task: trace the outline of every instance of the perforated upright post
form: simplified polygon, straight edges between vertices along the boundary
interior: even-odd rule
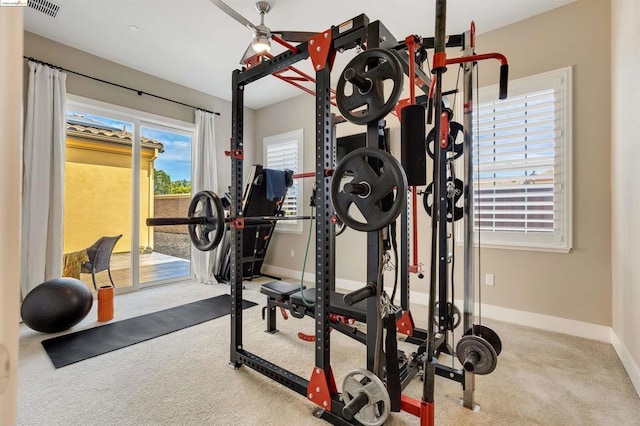
[[[463,87],[464,115],[463,119],[464,133],[464,187],[463,191],[464,203],[464,274],[463,279],[464,285],[463,330],[467,331],[472,327],[474,319],[474,239],[473,190],[474,186],[473,163],[473,88],[474,62],[464,62]],[[473,409],[475,404],[474,397],[475,374],[465,371],[464,376],[463,404],[465,408]],[[463,56],[470,56],[474,54],[474,31],[466,31],[465,38]]]
[[[232,102],[232,134],[230,151],[231,157],[231,200],[230,213],[231,217],[238,217],[242,215],[243,155],[236,155],[243,152],[243,102],[244,84],[239,82],[240,70],[234,70],[232,77],[232,86],[234,90]],[[231,226],[231,239],[230,244],[231,250],[230,261],[231,315],[230,361],[235,367],[239,367],[237,351],[242,349],[242,278],[243,230]]]
[[[316,72],[316,181],[316,280],[315,337],[316,367],[322,368],[325,374],[330,374],[330,293],[332,286],[332,281],[336,278],[332,275],[334,258],[331,245],[331,219],[333,212],[330,199],[330,180],[324,171],[332,168],[332,119],[331,114],[330,67],[326,66]]]

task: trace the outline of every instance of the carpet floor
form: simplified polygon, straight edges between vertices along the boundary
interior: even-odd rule
[[[315,406],[304,398],[246,367],[236,370],[229,368],[229,320],[226,316],[56,370],[41,345],[41,340],[54,336],[34,332],[21,324],[18,382],[18,425],[310,425],[327,424],[311,416]],[[477,413],[460,406],[461,385],[440,377],[436,378],[436,425],[640,425],[640,400],[611,345],[604,343],[491,320],[485,320],[502,338],[503,350],[494,373],[476,378],[476,401],[481,407]],[[310,318],[278,320],[279,334],[264,334],[266,324],[261,318],[260,306],[265,305],[265,297],[257,292],[261,280],[247,282],[244,298],[261,304],[244,311],[244,348],[308,379],[314,365],[313,345],[297,338],[297,332],[313,333],[313,322]],[[117,296],[115,301],[116,321],[227,293],[230,287],[223,285],[209,286],[190,282],[159,287]],[[365,347],[335,331],[331,336],[331,362],[338,386],[349,371],[364,366]],[[418,425],[417,419],[405,413],[392,413],[386,425]],[[97,327],[95,305],[88,317],[70,331]],[[413,310],[417,325],[424,327],[427,307],[416,305]],[[420,398],[422,383],[417,378],[404,393]],[[410,351],[415,347],[401,343],[400,348]]]

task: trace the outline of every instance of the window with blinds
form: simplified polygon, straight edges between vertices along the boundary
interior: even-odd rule
[[[298,130],[264,138],[263,143],[263,167],[270,169],[291,170],[295,173],[301,172],[302,168],[302,152],[303,130]],[[288,188],[287,195],[283,203],[283,211],[286,216],[296,216],[301,215],[302,207],[302,183],[300,179],[294,179],[292,187]],[[302,232],[302,221],[280,221],[275,230],[294,232]]]
[[[479,104],[474,117],[474,139],[473,150],[474,172],[474,224],[476,230],[480,230],[483,243],[500,245],[569,251],[571,244],[571,69],[567,68],[510,82],[508,100],[495,100],[495,87],[480,90]]]

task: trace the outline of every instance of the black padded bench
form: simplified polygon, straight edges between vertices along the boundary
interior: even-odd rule
[[[343,298],[343,294],[335,292],[331,292],[330,297],[330,311],[332,314],[341,315],[346,317],[355,319],[357,321],[365,323],[366,321],[366,300],[361,301],[351,306],[347,306],[344,302]],[[302,292],[299,291],[288,296],[291,304],[299,306],[305,306],[304,302],[302,299]],[[304,290],[304,298],[308,303],[310,302],[315,304],[316,293],[315,288],[309,288]]]
[[[277,281],[273,282],[261,285],[260,292],[268,296],[267,307],[265,308],[268,312],[267,323],[267,332],[272,333],[276,333],[276,307],[287,309],[295,318],[303,318],[305,315],[313,317],[315,313],[315,308],[316,288],[304,288],[304,298],[308,303],[311,302],[315,305],[311,307],[306,306],[302,298],[302,294],[299,284],[294,284]],[[366,300],[357,303],[351,306],[347,306],[343,300],[343,294],[335,292],[331,292],[330,297],[330,313],[343,316],[347,318],[351,318],[362,323],[366,323]],[[362,333],[344,324],[332,324],[332,327],[344,333],[362,341],[364,338]],[[265,316],[263,308],[263,317]]]
[[[273,281],[273,282],[261,285],[260,292],[266,295],[270,298],[280,301],[287,301],[291,295],[297,292],[300,292],[300,286],[296,284],[287,283],[280,281]]]

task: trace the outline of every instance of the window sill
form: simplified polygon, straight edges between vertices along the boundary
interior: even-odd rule
[[[524,244],[520,245],[516,245],[512,243],[507,244],[493,243],[487,243],[481,242],[480,246],[478,242],[474,242],[474,247],[486,248],[495,249],[507,250],[528,251],[543,252],[556,253],[562,253],[567,254],[571,252],[572,247],[556,247],[544,246],[528,245]],[[459,241],[456,245],[464,246],[463,242]]]

